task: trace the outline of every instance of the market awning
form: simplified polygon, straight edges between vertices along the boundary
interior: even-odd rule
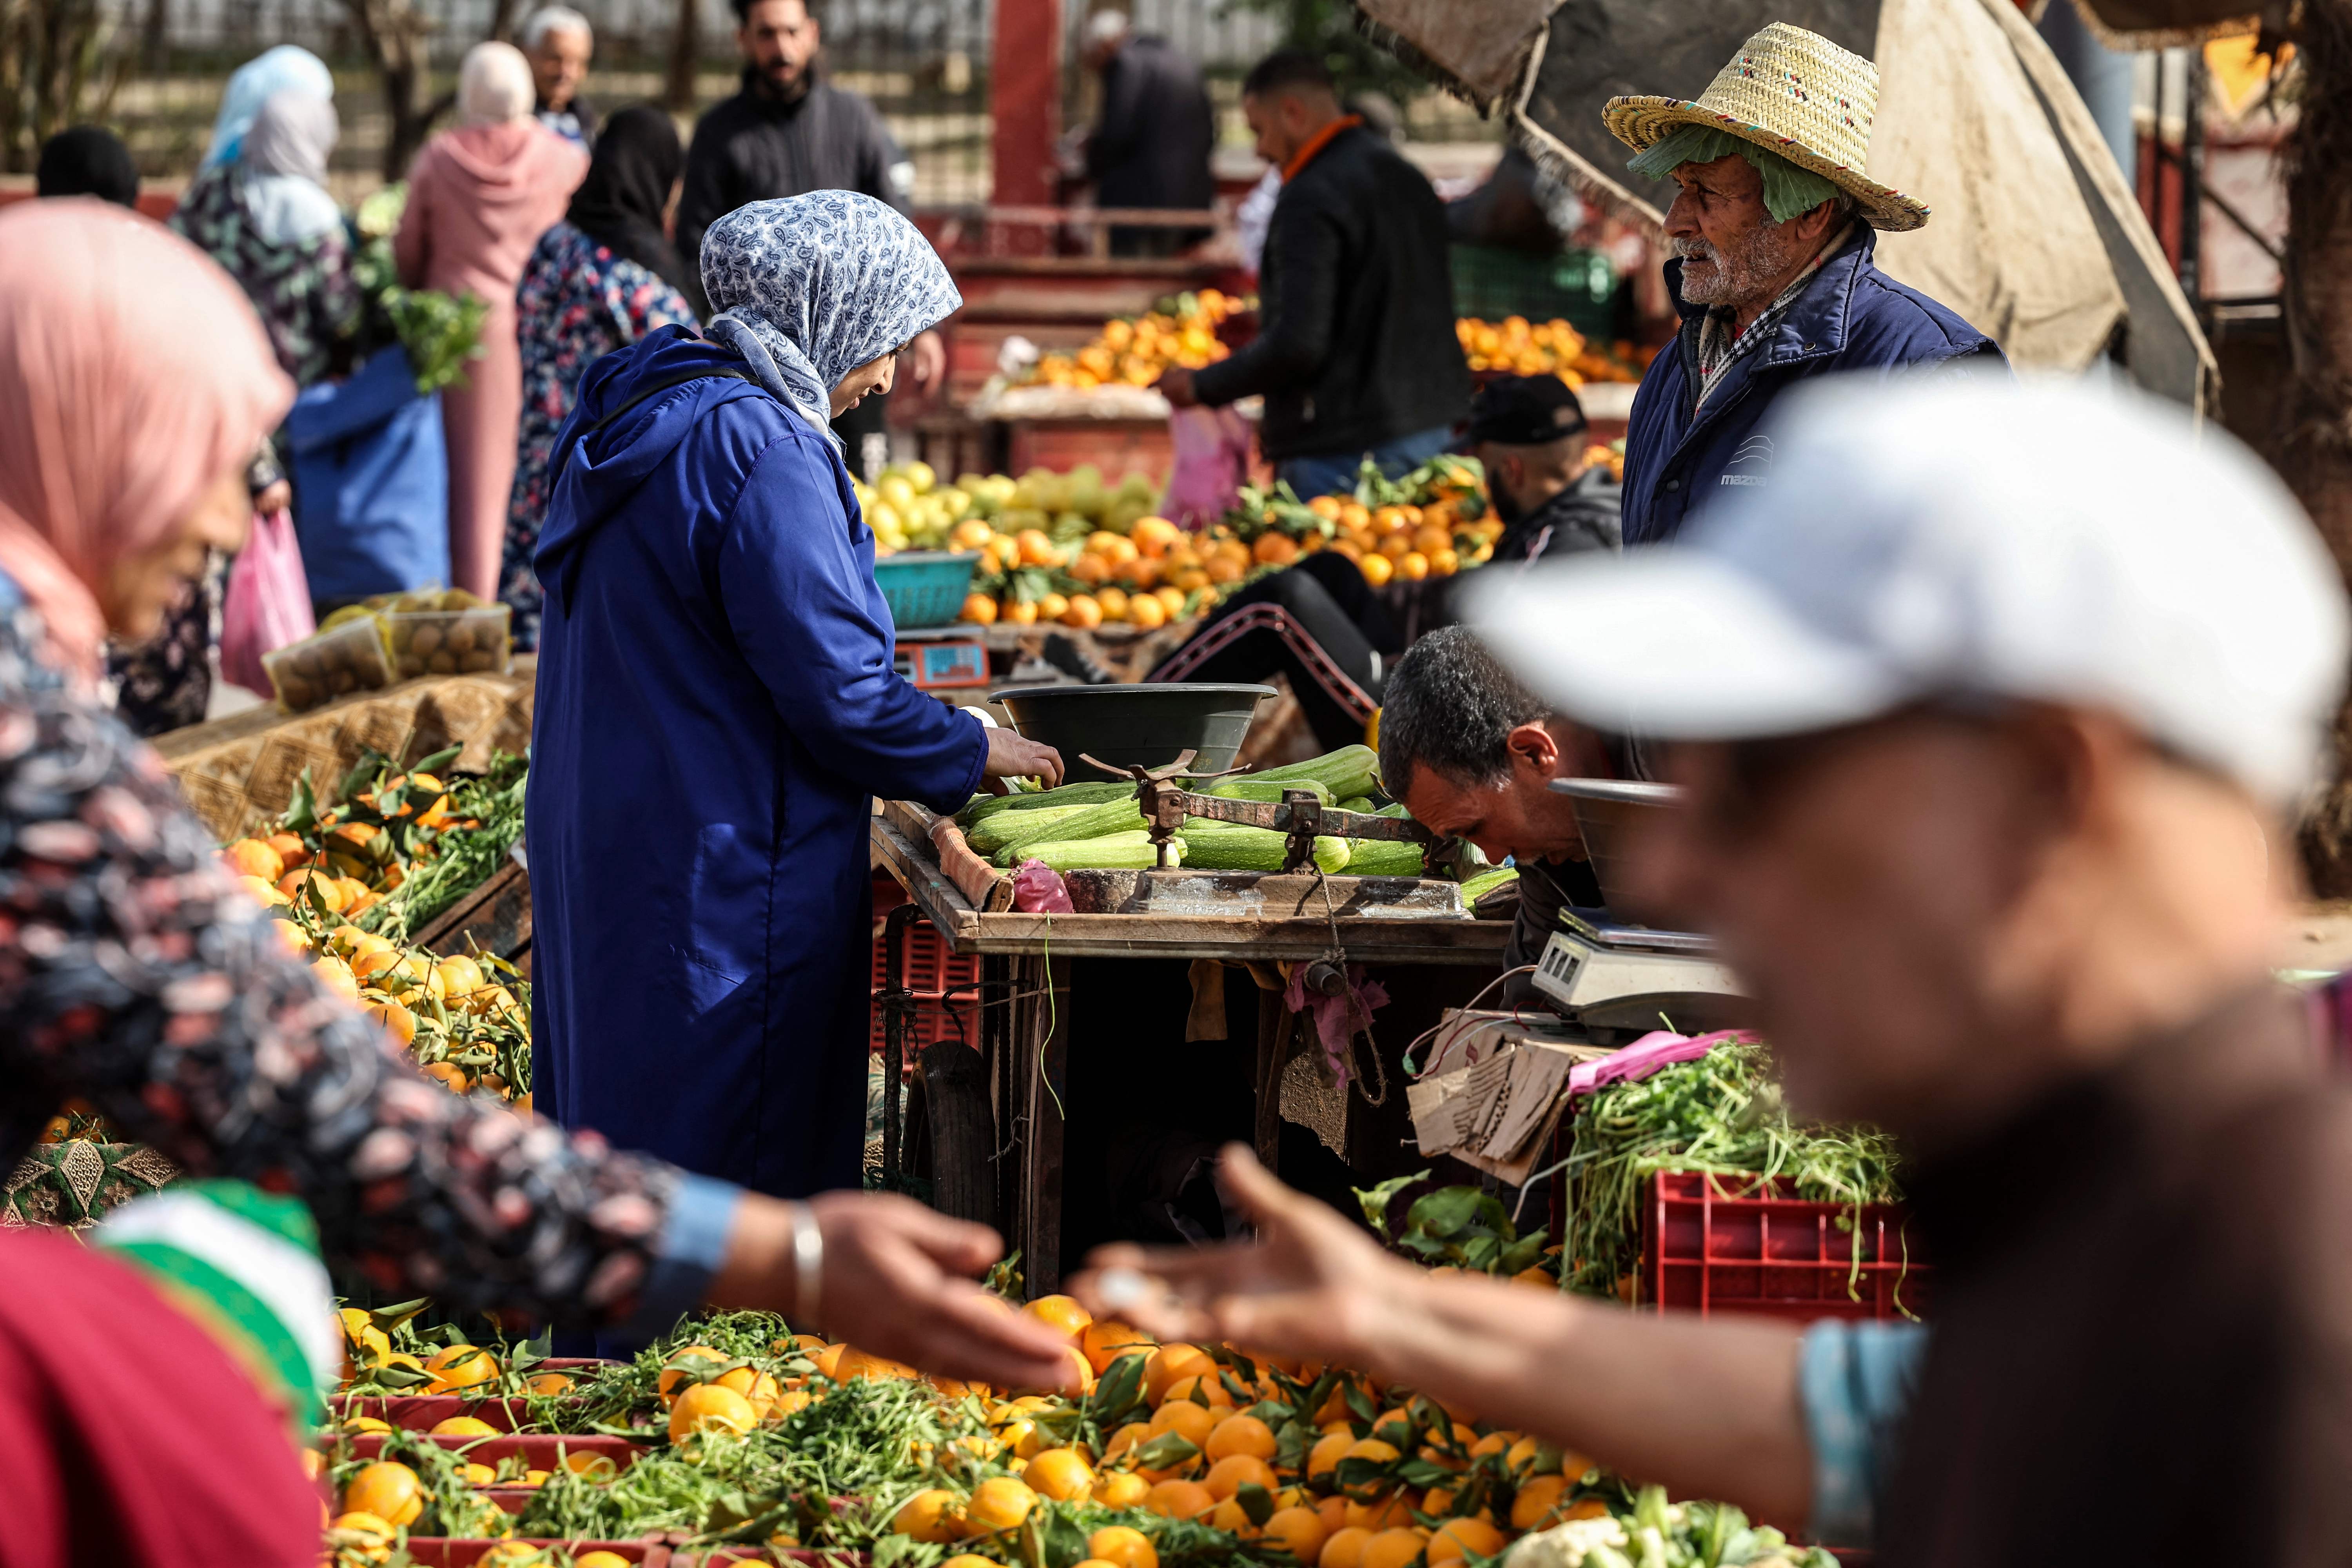
[[[1476,26],[1465,26],[1465,0],[1359,0],[1376,29],[1484,108],[1504,107],[1526,142],[1590,195],[1656,224],[1672,188],[1629,174],[1626,151],[1602,126],[1601,108],[1613,95],[1665,93],[1695,99],[1752,31],[1774,19],[1804,26],[1877,62],[1883,80],[1868,170],[1873,178],[1927,200],[1935,215],[1922,230],[1882,236],[1878,258],[1891,274],[1945,302],[1999,340],[2017,365],[2075,374],[2115,347],[2136,383],[2202,411],[2216,385],[2214,358],[2132,193],[2070,81],[2012,0],[1721,0],[1700,10],[1615,0],[1478,0]]]

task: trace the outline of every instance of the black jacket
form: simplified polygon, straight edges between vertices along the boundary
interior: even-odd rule
[[[698,122],[688,149],[676,222],[677,248],[690,272],[699,278],[699,248],[705,231],[720,217],[748,203],[835,188],[858,191],[908,211],[912,169],[873,105],[860,95],[816,79],[800,98],[787,103],[766,93],[747,67],[741,90],[707,110]],[[698,288],[691,303],[706,315]]]
[[[1578,479],[1532,511],[1509,523],[1496,540],[1493,558],[1496,563],[1533,560],[1597,550],[1615,551],[1622,548],[1622,488],[1604,466],[1595,464]]]
[[[1096,186],[1099,206],[1177,209],[1211,207],[1215,193],[1210,160],[1215,139],[1213,111],[1198,67],[1159,37],[1135,37],[1118,50],[1102,70],[1102,110],[1087,145],[1087,169]]]
[[[1199,372],[1193,384],[1202,401],[1217,405],[1256,393],[1266,398],[1260,441],[1267,459],[1363,452],[1396,437],[1455,423],[1466,414],[1472,379],[1455,336],[1444,210],[1426,178],[1378,135],[1360,127],[1342,132],[1281,191],[1272,219],[1260,274],[1261,329],[1257,340],[1228,359]]]

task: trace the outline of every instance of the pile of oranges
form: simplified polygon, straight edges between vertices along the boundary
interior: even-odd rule
[[[1163,518],[1150,515],[1135,521],[1126,534],[1100,529],[1065,547],[1042,530],[1031,528],[1011,535],[997,532],[983,520],[966,521],[950,537],[950,547],[982,551],[975,578],[986,585],[968,595],[960,618],[977,625],[1056,623],[1085,630],[1120,623],[1149,631],[1202,613],[1216,602],[1215,586],[1238,581],[1249,563],[1244,547],[1236,564],[1207,559],[1196,546],[1197,541]]]
[[[1371,586],[1379,587],[1396,578],[1410,581],[1448,576],[1488,559],[1504,526],[1490,509],[1475,521],[1462,521],[1457,501],[1448,498],[1427,505],[1398,504],[1371,508],[1353,500],[1323,495],[1306,503],[1310,510],[1332,523],[1336,531],[1327,547],[1353,560]]]
[[[1475,318],[1457,319],[1456,336],[1471,369],[1528,375],[1554,374],[1572,387],[1590,383],[1638,381],[1647,360],[1629,342],[1617,342],[1612,354],[1595,351],[1585,337],[1565,320],[1556,319],[1537,324],[1517,314],[1493,323]]]
[[[1212,288],[1162,301],[1163,309],[1139,317],[1109,320],[1095,339],[1069,354],[1045,354],[1033,369],[1033,383],[1080,390],[1112,384],[1149,387],[1171,364],[1196,369],[1228,357],[1231,351],[1217,336],[1218,328],[1245,304]]]
[[[1034,1394],[991,1406],[987,1419],[1002,1470],[965,1488],[945,1483],[920,1490],[899,1509],[892,1529],[920,1542],[967,1546],[943,1568],[1003,1568],[1005,1538],[1046,1500],[1197,1521],[1244,1541],[1279,1547],[1307,1568],[1426,1568],[1495,1555],[1520,1532],[1606,1514],[1590,1462],[1519,1433],[1482,1427],[1471,1414],[1331,1369],[1154,1341],[1124,1323],[1094,1320],[1072,1298],[1054,1296],[1024,1309],[1070,1336],[1074,1378],[1089,1389],[1126,1357],[1142,1358],[1139,1406],[1097,1453],[1051,1437],[1045,1418],[1067,1404]],[[1090,1533],[1084,1568],[1159,1568],[1150,1539],[1134,1528],[1110,1523]]]

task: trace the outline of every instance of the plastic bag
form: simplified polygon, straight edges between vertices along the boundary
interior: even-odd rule
[[[262,660],[262,655],[314,635],[316,628],[306,574],[292,520],[286,510],[255,518],[247,544],[229,569],[224,605],[220,663],[224,679],[265,697],[276,696]]]
[[[1034,913],[1074,913],[1074,906],[1062,878],[1039,859],[1031,858],[1022,862],[1013,875],[1013,906],[1016,910]]]
[[[1170,423],[1173,458],[1162,514],[1183,529],[1202,530],[1221,519],[1237,502],[1239,488],[1248,479],[1252,440],[1249,425],[1230,407],[1195,406],[1171,411]]]

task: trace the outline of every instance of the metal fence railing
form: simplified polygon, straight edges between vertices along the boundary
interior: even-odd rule
[[[488,31],[501,0],[17,0],[18,5],[103,16],[100,76],[116,73],[116,85],[84,94],[81,117],[98,119],[123,134],[146,177],[165,182],[187,178],[202,154],[227,73],[270,44],[297,43],[319,52],[334,68],[343,135],[331,163],[338,195],[351,201],[378,184],[393,125],[383,86],[354,20],[355,7],[413,7],[427,24],[420,104],[452,92],[459,58]],[[918,203],[947,205],[990,198],[989,65],[994,0],[818,0],[833,79],[872,97],[916,164]],[[1139,30],[1161,33],[1203,63],[1226,144],[1247,146],[1237,84],[1251,64],[1282,39],[1280,17],[1241,0],[1124,0]],[[597,52],[584,91],[605,106],[664,98],[680,0],[570,0],[597,25]],[[737,88],[732,13],[726,0],[688,0],[697,6],[692,103],[678,106],[682,125]],[[1405,94],[1405,128],[1418,141],[1493,141],[1497,132],[1454,100],[1433,91]],[[28,171],[37,127],[22,115],[13,132],[0,117],[0,163]],[[1065,124],[1084,124],[1093,112],[1091,74],[1073,68],[1065,73]],[[1065,0],[1073,62],[1089,0]],[[533,0],[503,0],[510,23],[528,14]]]

